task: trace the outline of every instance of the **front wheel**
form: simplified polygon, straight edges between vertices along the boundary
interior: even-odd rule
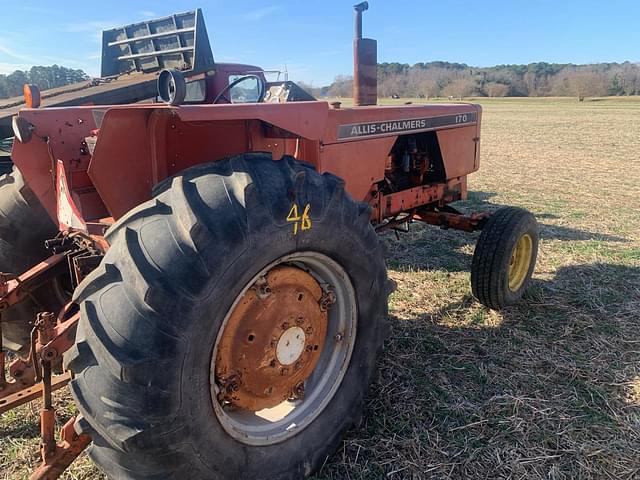
[[[523,209],[514,207],[506,207],[498,210],[492,215],[484,226],[474,252],[471,274],[471,283],[474,296],[487,307],[498,310],[515,303],[520,300],[531,280],[537,257],[539,238],[538,227],[535,217],[529,212]]]
[[[358,419],[385,332],[388,284],[381,246],[369,222],[369,208],[346,195],[342,181],[331,174],[321,175],[308,166],[288,157],[278,162],[263,154],[249,154],[190,169],[159,187],[155,198],[132,211],[107,233],[111,246],[101,266],[82,283],[74,296],[82,311],[75,345],[64,359],[76,375],[71,387],[81,413],[77,428],[93,437],[90,456],[111,478],[298,479],[315,471],[336,448],[347,428]]]

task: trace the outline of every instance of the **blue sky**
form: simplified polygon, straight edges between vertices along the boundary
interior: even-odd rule
[[[89,75],[98,75],[100,67],[100,33],[102,29],[200,7],[203,11],[216,61],[251,63],[267,69],[288,67],[291,79],[308,81],[317,86],[327,84],[338,74],[349,74],[352,69],[353,0],[298,1],[288,0],[174,0],[170,2],[152,1],[30,1],[0,0],[0,73],[7,73],[15,69],[56,63],[85,70]],[[527,63],[536,61],[582,63],[626,60],[640,62],[640,0],[511,0],[395,0],[370,0],[371,9],[365,13],[364,34],[379,41],[379,61],[395,61],[409,63],[443,60],[485,66],[506,63]]]

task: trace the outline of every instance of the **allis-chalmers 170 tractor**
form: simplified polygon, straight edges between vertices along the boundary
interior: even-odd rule
[[[449,204],[467,197],[467,175],[479,168],[481,108],[471,104],[376,106],[376,41],[362,38],[362,15],[367,3],[356,5],[354,108],[318,101],[291,82],[268,82],[259,67],[214,63],[198,11],[105,32],[105,60],[118,76],[157,74],[159,102],[119,105],[22,109],[14,119],[13,172],[0,178],[0,302],[3,345],[12,360],[5,379],[5,352],[0,357],[0,412],[41,397],[41,465],[32,478],[56,478],[83,449],[113,479],[300,479],[319,468],[358,418],[387,330],[387,297],[391,290],[378,232],[401,228],[415,221],[466,231],[482,230],[473,258],[471,284],[476,299],[495,310],[519,300],[534,270],[538,241],[536,221],[528,211],[507,207],[490,214],[463,215]],[[68,383],[80,413],[61,428],[61,441],[55,441],[55,414],[50,393]],[[39,92],[32,87],[26,89],[32,106]]]

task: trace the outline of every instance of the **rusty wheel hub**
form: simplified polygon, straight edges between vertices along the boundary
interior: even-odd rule
[[[215,371],[217,383],[220,389],[218,400],[246,410],[255,411],[273,407],[289,399],[302,398],[304,394],[304,382],[310,376],[319,360],[324,345],[327,329],[327,305],[333,301],[331,293],[325,293],[314,277],[299,268],[288,266],[277,266],[259,279],[248,289],[233,311],[226,326],[218,347]]]

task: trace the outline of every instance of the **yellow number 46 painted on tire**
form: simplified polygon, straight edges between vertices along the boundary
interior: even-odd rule
[[[303,231],[312,229],[312,222],[311,218],[309,214],[310,210],[310,204],[306,204],[302,212],[302,215],[299,214],[299,209],[298,204],[294,203],[291,208],[286,220],[293,223],[293,234],[297,235],[299,229]]]

